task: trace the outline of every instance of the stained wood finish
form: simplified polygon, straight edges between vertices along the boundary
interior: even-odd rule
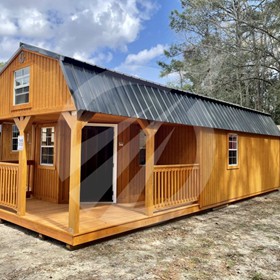
[[[201,164],[202,180],[202,190],[199,202],[201,207],[208,207],[251,196],[260,193],[274,189],[279,188],[280,184],[279,179],[279,139],[275,137],[257,136],[240,133],[238,133],[239,157],[239,167],[235,169],[229,169],[227,163],[228,162],[227,155],[227,138],[228,132],[208,129],[202,129],[202,160]]]
[[[22,136],[24,140],[23,143],[23,149],[19,151],[18,150],[19,156],[19,170],[17,194],[17,213],[22,216],[25,215],[26,207],[26,187],[28,183],[28,176],[27,155],[27,130],[31,127],[33,119],[34,118],[30,116],[25,117],[13,118],[18,128],[20,136]]]
[[[140,172],[138,157],[138,148],[139,144],[138,140],[139,126],[133,124],[133,121],[126,120],[118,124],[118,154],[117,159],[118,163],[117,174],[117,201],[120,203],[131,203],[144,200],[144,194],[142,194],[144,189],[144,181],[140,181],[144,178]]]
[[[168,207],[171,207],[186,203],[197,202],[200,192],[200,174],[199,176],[200,169],[198,164],[187,164],[185,165],[176,165],[154,166],[153,178],[154,202],[154,206],[156,209],[160,209]]]
[[[68,203],[69,199],[69,191],[70,169],[70,147],[71,131],[65,120],[62,118],[60,118],[57,127],[57,146],[56,161],[56,165],[58,176],[59,183],[58,188],[58,203]]]
[[[138,120],[139,125],[140,125],[144,132],[146,136],[146,154],[145,175],[145,203],[146,213],[148,216],[152,216],[154,209],[154,200],[153,193],[154,195],[153,189],[154,191],[153,182],[153,172],[155,161],[155,136],[161,124],[157,123],[149,123],[148,121],[142,120]]]
[[[58,127],[56,123],[47,123],[49,124],[40,125],[36,126],[36,138],[35,167],[33,195],[37,198],[40,199],[58,203],[59,201],[58,196],[59,198],[59,176],[57,168],[57,140],[57,135]],[[41,130],[41,127],[54,127],[55,131],[55,141],[54,148],[55,146],[54,159],[54,165],[52,166],[41,165],[40,162]]]
[[[74,110],[74,104],[70,93],[64,78],[58,61],[42,55],[33,53],[29,51],[24,51],[25,55],[25,62],[20,64],[18,57],[15,58],[0,76],[1,91],[0,100],[0,120],[12,117],[32,115],[36,115],[42,113],[59,112],[69,110]],[[14,71],[28,66],[30,66],[30,102],[27,104],[14,106],[13,103]]]
[[[2,152],[2,156],[1,160],[7,162],[13,162],[18,161],[19,157],[17,156],[19,155],[18,151],[12,151],[12,123],[3,123],[2,126],[2,134],[1,136],[3,145],[0,145],[1,150],[0,155]],[[27,140],[27,156],[28,160],[32,159],[32,129],[28,128],[26,134],[27,132],[26,142]]]
[[[123,203],[131,203],[140,202],[145,200],[145,166],[141,166],[139,163],[139,133],[141,129],[140,125],[128,120],[124,122],[119,123],[118,128],[119,133],[118,138],[118,151],[118,178],[117,182],[118,196],[118,202]],[[195,130],[191,127],[177,126],[173,126],[162,124],[155,135],[155,164],[161,165],[176,164],[193,164],[199,162],[199,153],[198,146],[199,130]]]
[[[3,206],[13,209],[17,210],[18,206],[18,180],[19,166],[18,164],[4,163],[0,163],[0,205]]]
[[[62,114],[62,115],[71,130],[71,140],[70,145],[71,149],[70,154],[70,169],[69,192],[69,221],[68,219],[69,231],[74,234],[79,233],[80,221],[80,186],[81,180],[80,182],[81,174],[81,153],[82,131],[83,127],[87,124],[86,120],[82,121],[78,120],[77,112],[66,112]]]
[[[95,207],[91,207],[81,204],[80,215],[80,232],[76,234],[70,234],[68,231],[68,205],[56,204],[44,201],[33,199],[28,199],[26,216],[20,217],[13,213],[0,208],[0,219],[6,220],[44,235],[57,239],[70,245],[75,246],[117,234],[158,223],[198,211],[199,209],[198,205],[194,205],[186,207],[178,207],[175,209],[164,210],[156,213],[151,217],[145,216],[143,207],[133,208],[122,205],[99,205]]]
[[[155,164],[159,165],[180,164],[188,164],[197,163],[198,149],[197,142],[198,134],[196,130],[192,127],[184,126],[173,126],[162,124],[155,136],[156,153],[155,158]]]

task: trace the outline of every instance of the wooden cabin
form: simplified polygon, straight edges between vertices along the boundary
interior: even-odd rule
[[[177,90],[105,69],[39,48],[21,43],[19,49],[0,72],[0,121],[1,129],[0,152],[0,218],[74,246],[109,236],[147,226],[235,201],[278,189],[280,185],[280,132],[270,115],[207,97]]]

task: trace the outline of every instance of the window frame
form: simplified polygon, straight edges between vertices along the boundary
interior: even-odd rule
[[[13,72],[13,81],[14,85],[13,96],[13,106],[22,106],[26,105],[30,103],[30,84],[31,72],[31,68],[30,66],[26,66],[24,67],[19,69],[15,69]],[[16,97],[23,95],[28,95],[28,102],[16,103]],[[28,78],[28,83],[17,86],[16,83],[17,79],[25,79],[23,78]],[[28,92],[27,92],[20,94],[16,94],[16,90],[19,89],[24,88],[27,87],[28,87]],[[16,77],[16,74],[17,72],[25,70],[26,69],[28,69],[28,74],[23,75],[18,77]]]
[[[235,169],[239,168],[239,150],[240,152],[239,145],[239,138],[238,134],[234,133],[229,133],[227,136],[227,163],[228,169]],[[236,163],[230,163],[230,152],[236,152]],[[236,148],[231,148],[230,145],[231,142],[236,143]],[[231,138],[234,137],[236,138],[235,141],[232,141]]]
[[[14,144],[13,146],[14,142],[13,144],[14,141],[13,140],[16,140],[17,144],[17,148],[18,146],[18,137],[20,134],[20,133],[17,126],[15,125],[17,124],[13,124],[12,126],[12,141],[11,146],[12,152],[18,152],[18,149],[14,150]],[[17,133],[17,136],[14,136],[14,132]],[[17,131],[14,131],[14,129],[15,127]]]
[[[140,129],[139,134],[139,158],[138,160],[139,166],[145,166],[146,164],[146,137],[147,137],[143,130]],[[143,162],[141,161],[142,157],[141,155],[143,154],[143,160],[144,158]],[[142,142],[144,143],[141,143]]]
[[[46,126],[40,127],[40,166],[47,167],[54,167],[55,163],[55,147],[56,143],[55,138],[55,126],[53,126],[49,125],[51,126]],[[53,129],[53,135],[54,139],[53,140],[53,145],[42,145],[42,133],[44,129]],[[42,152],[43,148],[52,148],[53,150],[53,161],[50,165],[50,163],[46,163],[42,162],[42,157],[43,153]]]

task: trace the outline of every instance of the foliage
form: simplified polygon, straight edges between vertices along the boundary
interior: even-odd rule
[[[280,123],[280,32],[280,7],[277,0],[215,0],[211,1],[205,0],[181,0],[182,11],[172,11],[170,18],[170,27],[177,33],[181,35],[181,41],[174,43],[169,49],[165,51],[166,61],[158,62],[162,69],[161,76],[177,73],[179,80],[177,86],[181,88],[187,88],[195,92],[233,102],[244,106],[271,113],[275,121]]]
[[[0,62],[0,70],[4,67],[5,63],[4,62]]]

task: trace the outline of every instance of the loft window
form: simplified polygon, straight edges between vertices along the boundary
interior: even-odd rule
[[[14,105],[24,104],[29,102],[29,89],[30,71],[30,67],[26,67],[15,71],[14,74]]]
[[[235,134],[229,134],[228,137],[228,165],[231,166],[237,166],[238,164],[238,136]]]
[[[12,125],[12,151],[17,151],[18,149],[18,141],[19,131],[16,125]]]
[[[146,161],[146,136],[142,130],[141,130],[139,134],[139,164],[141,165],[145,165]]]
[[[41,160],[40,161],[41,165],[53,165],[54,163],[54,127],[43,127],[45,128],[41,128],[41,152],[40,156]]]

